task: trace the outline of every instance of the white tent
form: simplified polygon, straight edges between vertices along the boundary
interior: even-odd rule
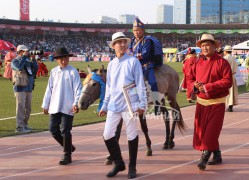
[[[249,50],[249,40],[246,41],[233,46],[232,49],[237,50]]]

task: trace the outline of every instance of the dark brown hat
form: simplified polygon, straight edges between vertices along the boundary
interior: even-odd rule
[[[72,57],[73,55],[74,54],[70,54],[67,50],[67,49],[63,47],[61,48],[60,48],[56,50],[54,58],[56,59],[60,57],[66,57],[64,56]]]
[[[220,54],[224,52],[224,49],[220,47],[218,48],[217,49],[217,53]]]
[[[192,54],[196,53],[195,49],[188,48],[187,54]]]

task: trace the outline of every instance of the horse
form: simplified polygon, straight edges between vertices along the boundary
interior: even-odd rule
[[[176,98],[179,88],[179,76],[175,70],[167,65],[165,64],[159,67],[155,67],[155,76],[157,81],[158,87],[158,91],[160,95],[159,98],[160,103],[159,108],[163,116],[166,128],[166,139],[163,146],[163,149],[173,149],[175,145],[174,139],[175,133],[175,126],[177,125],[181,133],[185,130],[186,126],[183,120],[179,105],[176,100]],[[98,69],[93,72],[88,64],[87,69],[89,73],[83,82],[83,87],[81,95],[79,99],[78,106],[81,110],[87,110],[89,106],[95,102],[96,100],[100,98],[100,107],[104,99],[103,94],[103,85],[106,81],[106,71],[102,64],[102,68]],[[140,114],[139,118],[142,130],[145,136],[147,149],[146,154],[148,156],[152,156],[151,141],[148,133],[148,129],[146,121],[146,116]],[[173,122],[170,130],[170,120],[168,111],[166,105],[167,100],[172,110],[172,114]],[[122,125],[122,121],[118,127],[116,133],[117,138],[119,139],[121,129]]]

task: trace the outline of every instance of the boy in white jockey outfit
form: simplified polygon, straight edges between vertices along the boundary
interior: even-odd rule
[[[107,177],[112,177],[116,175],[119,171],[125,170],[125,165],[123,161],[119,144],[115,137],[115,133],[118,125],[122,117],[126,125],[126,130],[129,147],[129,168],[128,177],[131,179],[136,177],[136,163],[138,147],[137,116],[132,117],[129,113],[123,92],[122,91],[123,86],[131,83],[135,83],[136,85],[138,97],[132,104],[133,110],[139,114],[143,114],[146,108],[147,102],[146,93],[146,89],[144,84],[143,75],[142,69],[140,63],[137,58],[130,56],[126,53],[130,39],[125,36],[122,32],[118,32],[112,35],[112,41],[110,44],[110,48],[115,49],[116,57],[108,64],[107,73],[106,92],[104,102],[99,114],[101,117],[107,113],[107,117],[104,132],[103,134],[106,146],[115,163],[114,167],[107,175]]]

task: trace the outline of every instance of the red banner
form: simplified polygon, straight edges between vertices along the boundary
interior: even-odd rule
[[[29,0],[20,0],[20,20],[23,21],[28,21],[30,20],[29,15]]]

